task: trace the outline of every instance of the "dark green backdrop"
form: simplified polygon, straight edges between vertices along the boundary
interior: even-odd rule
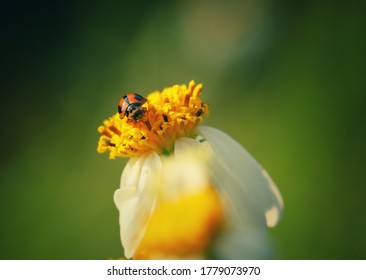
[[[263,164],[279,186],[285,200],[285,212],[282,222],[270,232],[277,245],[280,259],[366,259],[366,227],[365,212],[366,186],[364,177],[366,128],[365,121],[366,24],[364,4],[341,1],[193,1],[186,1],[111,1],[14,1],[1,8],[2,34],[1,114],[2,126],[0,172],[0,259],[103,259],[120,257],[122,253],[119,237],[118,213],[112,200],[125,160],[109,160],[107,155],[96,154],[98,135],[96,129],[103,119],[115,113],[119,99],[125,92],[132,91],[145,95],[151,91],[178,83],[188,83],[191,79],[204,84],[203,97],[210,105],[210,115],[205,123],[226,131],[239,141]]]

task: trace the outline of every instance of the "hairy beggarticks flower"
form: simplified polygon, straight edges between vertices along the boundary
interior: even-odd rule
[[[226,134],[214,128],[199,125],[208,113],[208,105],[200,100],[202,85],[191,81],[188,86],[177,85],[149,94],[141,109],[143,113],[139,120],[121,119],[118,113],[109,118],[97,129],[101,134],[97,149],[99,153],[108,152],[111,159],[118,157],[131,157],[121,175],[120,188],[115,192],[114,201],[120,213],[120,232],[126,258],[143,259],[186,258],[268,258],[266,231],[267,226],[271,227],[276,225],[280,218],[283,206],[282,198],[277,188],[265,170],[234,140]]]

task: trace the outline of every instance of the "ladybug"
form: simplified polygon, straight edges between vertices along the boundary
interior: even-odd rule
[[[144,114],[146,109],[141,107],[143,106],[142,105],[147,102],[147,99],[143,97],[138,94],[133,93],[129,93],[122,97],[122,98],[118,104],[118,111],[120,119],[122,119],[126,116],[129,119],[136,121],[142,118],[143,114]]]

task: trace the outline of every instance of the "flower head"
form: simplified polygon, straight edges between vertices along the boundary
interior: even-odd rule
[[[160,153],[172,150],[174,141],[180,137],[190,135],[202,120],[204,115],[208,113],[208,106],[200,100],[200,96],[202,85],[196,85],[194,81],[191,81],[188,86],[182,85],[177,85],[165,89],[161,92],[155,91],[148,95],[147,101],[143,106],[145,113],[141,120],[135,121],[126,118],[120,119],[118,112],[103,123],[97,130],[104,135],[100,137],[97,150],[101,153],[109,151],[111,160],[117,157],[138,157],[153,151]]]
[[[214,128],[202,126],[198,126],[208,111],[208,105],[200,100],[202,85],[197,85],[192,81],[188,86],[178,85],[165,89],[161,92],[154,92],[147,96],[147,101],[143,105],[143,116],[137,120],[122,118],[117,113],[107,120],[97,129],[101,134],[97,149],[100,153],[109,152],[110,158],[123,157],[131,157],[122,173],[120,187],[115,193],[114,201],[120,213],[120,232],[126,258],[143,259],[184,258],[206,258],[208,251],[214,258],[268,258],[266,229],[276,225],[281,216],[283,202],[277,187],[267,173],[242,146],[226,134]]]

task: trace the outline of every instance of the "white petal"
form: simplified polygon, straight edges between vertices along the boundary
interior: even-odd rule
[[[174,154],[175,160],[179,163],[180,167],[176,172],[177,173],[179,172],[181,177],[181,181],[185,189],[187,194],[199,193],[205,188],[209,187],[210,182],[209,173],[207,166],[208,157],[205,150],[201,146],[198,142],[191,138],[181,138],[176,140],[174,148]]]
[[[161,172],[161,161],[159,156],[155,153],[151,153],[150,155],[137,158],[130,159],[123,171],[121,178],[121,184],[120,189],[116,190],[114,196],[114,201],[120,213],[119,219],[120,225],[120,232],[122,244],[124,248],[126,258],[132,257],[142,239],[146,229],[148,221],[154,208],[155,197],[153,189],[154,189],[154,177],[159,175]]]
[[[212,253],[216,259],[243,259],[248,259],[252,260],[261,259],[271,259],[274,257],[270,240],[268,240],[266,232],[262,231],[256,229],[251,227],[245,228],[226,229],[225,231],[222,231],[218,238],[215,239],[212,248],[211,246]]]
[[[205,151],[198,142],[190,138],[181,138],[176,141],[174,147],[174,154],[168,157],[162,157],[162,172],[160,194],[160,199],[175,200],[180,198],[181,196],[190,195],[203,191],[203,189],[209,187],[210,180],[207,165],[207,156],[204,155]]]
[[[195,139],[183,137],[176,140],[174,147],[174,153],[175,157],[180,157],[178,156],[183,155],[188,152],[194,152],[197,150],[201,149],[200,143],[195,140]]]
[[[202,126],[197,130],[209,143],[213,151],[212,168],[212,175],[215,185],[227,194],[228,199],[230,200],[244,225],[247,224],[258,225],[265,219],[267,226],[273,227],[277,224],[281,216],[283,205],[283,201],[279,191],[273,181],[268,174],[248,152],[237,142],[227,134],[217,129],[210,127]]]

